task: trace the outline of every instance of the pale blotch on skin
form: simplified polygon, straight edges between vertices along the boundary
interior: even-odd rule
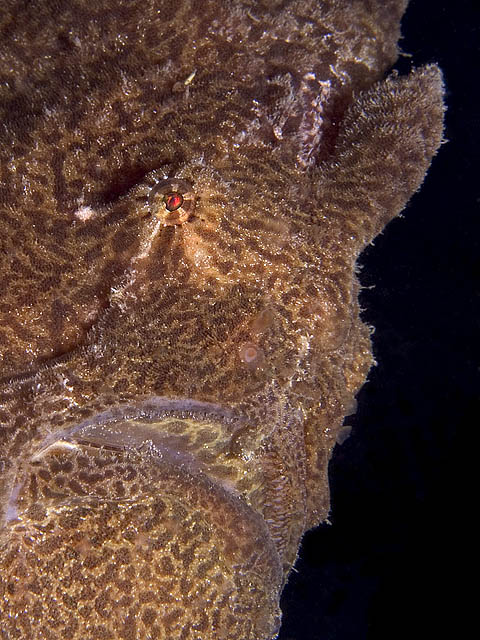
[[[241,361],[249,368],[254,369],[261,367],[264,361],[264,354],[262,349],[256,344],[252,342],[246,342],[241,344],[239,349],[240,357]]]
[[[74,212],[74,217],[82,222],[86,222],[87,221],[96,215],[96,214],[95,210],[88,206],[82,206]]]
[[[405,0],[231,0],[114,0],[36,1],[4,0],[0,14],[0,365],[0,638],[19,640],[273,640],[281,627],[280,597],[306,530],[326,520],[329,513],[328,463],[334,446],[343,442],[351,429],[343,424],[372,365],[371,330],[360,318],[356,262],[360,253],[404,207],[420,185],[443,138],[443,89],[441,71],[433,64],[400,76],[389,71],[396,60]]]

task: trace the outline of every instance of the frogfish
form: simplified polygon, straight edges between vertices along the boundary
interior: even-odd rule
[[[279,600],[305,531],[326,520],[329,513],[328,465],[335,443],[345,437],[344,417],[355,411],[355,398],[372,365],[371,328],[360,321],[357,257],[401,210],[420,185],[443,136],[443,78],[436,64],[413,69],[405,76],[391,70],[399,54],[400,22],[407,0],[96,0],[4,0],[0,18],[0,638],[6,640],[270,640],[278,636],[281,620]]]

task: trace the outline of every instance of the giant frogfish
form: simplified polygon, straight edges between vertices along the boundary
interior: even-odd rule
[[[328,462],[372,364],[371,329],[360,320],[356,261],[361,251],[402,209],[421,183],[442,138],[443,104],[442,75],[434,64],[400,75],[389,70],[397,59],[400,22],[407,0],[96,0],[4,0],[0,19],[0,638],[6,640],[270,640],[278,635],[281,617],[279,599],[305,531],[325,520],[329,514]]]

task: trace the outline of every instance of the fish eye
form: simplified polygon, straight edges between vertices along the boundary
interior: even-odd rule
[[[165,195],[163,199],[167,210],[171,212],[175,211],[181,207],[184,201],[183,197],[179,192],[174,192]]]
[[[152,213],[166,225],[181,225],[191,219],[195,207],[196,197],[193,191],[193,185],[188,181],[181,179],[170,178],[158,182],[152,189],[150,195],[150,202]]]

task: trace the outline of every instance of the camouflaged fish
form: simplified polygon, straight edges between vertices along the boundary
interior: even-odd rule
[[[323,521],[329,512],[327,469],[332,449],[372,364],[370,329],[360,322],[355,264],[360,252],[404,206],[419,186],[442,138],[442,78],[437,66],[420,68],[403,77],[386,73],[395,61],[404,0],[162,1],[4,0],[0,17],[0,498],[0,638],[26,640],[94,639],[263,640],[275,638],[280,628],[279,598],[305,531]]]

